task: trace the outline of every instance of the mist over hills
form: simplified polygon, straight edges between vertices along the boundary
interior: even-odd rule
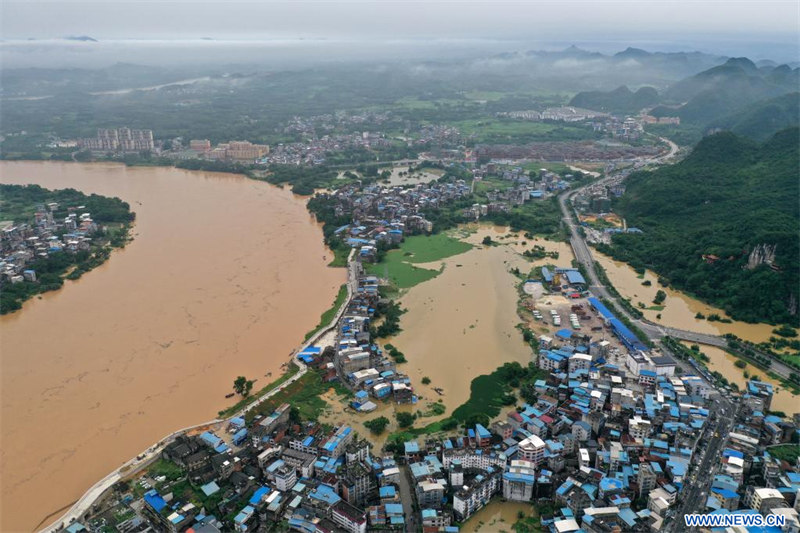
[[[772,62],[761,62],[757,64],[747,58],[730,58],[724,62],[674,83],[660,93],[654,87],[643,87],[634,92],[626,86],[621,86],[611,91],[589,91],[578,93],[569,103],[574,106],[611,112],[631,114],[652,106],[649,113],[656,117],[679,117],[683,125],[703,133],[719,129],[728,129],[757,140],[765,140],[779,130],[798,124],[798,88],[800,84],[800,68],[792,68],[786,64],[776,65]],[[641,56],[647,52],[633,50],[630,54]]]

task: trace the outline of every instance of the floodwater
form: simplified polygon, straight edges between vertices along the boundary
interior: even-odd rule
[[[653,300],[658,290],[663,290],[667,295],[663,309],[643,309],[646,318],[666,326],[702,333],[717,334],[733,333],[739,337],[756,343],[768,341],[774,326],[762,323],[754,324],[738,321],[730,323],[715,322],[694,318],[698,312],[708,316],[715,313],[724,318],[726,314],[723,310],[713,307],[674,289],[661,287],[657,282],[658,277],[654,272],[647,270],[642,278],[627,264],[615,260],[593,250],[593,258],[605,269],[609,279],[618,292],[631,300],[635,307],[640,302],[649,307],[654,306]],[[642,286],[644,281],[650,281],[652,286]],[[661,318],[656,318],[659,313]]]
[[[259,380],[256,387],[271,380],[267,373],[277,375],[291,352],[330,305],[346,276],[344,269],[326,268],[332,254],[323,246],[322,233],[305,208],[305,200],[293,196],[290,191],[235,175],[187,171],[171,168],[129,168],[115,164],[1,162],[2,183],[35,183],[48,188],[75,188],[85,192],[121,197],[137,214],[133,242],[112,254],[108,262],[74,282],[67,281],[61,290],[24,303],[22,311],[0,318],[2,383],[2,531],[30,530],[75,500],[96,481],[173,430],[208,420],[234,400],[223,399],[238,374]]]
[[[748,380],[743,374],[746,370],[751,378],[755,377],[759,380],[772,384],[774,392],[770,410],[782,411],[790,416],[796,412],[800,412],[800,396],[794,395],[783,387],[780,382],[768,376],[766,372],[748,363],[747,367],[743,369],[736,367],[735,363],[738,359],[720,348],[704,345],[700,345],[700,351],[708,356],[710,361],[707,365],[710,370],[719,372],[729,381],[737,384],[740,390],[744,389]],[[692,344],[684,342],[687,347]]]
[[[399,167],[392,167],[390,176],[386,184],[391,186],[406,185],[416,185],[422,183],[429,183],[441,177],[444,173],[442,170],[434,169],[419,170],[409,175],[408,174],[400,175],[401,172],[408,173],[409,167],[397,166]]]
[[[535,514],[533,505],[529,503],[515,502],[505,502],[495,499],[482,508],[467,520],[463,525],[461,531],[468,532],[492,532],[499,533],[503,532],[512,533],[514,530],[513,526],[519,519],[520,512],[527,517],[534,516]]]
[[[524,271],[532,265],[509,246],[478,246],[466,252],[435,263],[417,265],[426,268],[438,268],[444,262],[444,271],[436,277],[412,288],[400,299],[400,305],[407,310],[401,320],[402,332],[389,341],[405,354],[408,362],[398,368],[410,376],[416,392],[430,400],[439,400],[434,387],[444,389],[442,399],[449,413],[468,399],[470,392],[469,384],[476,376],[490,373],[506,362],[517,361],[524,365],[531,361],[532,353],[515,326],[522,321],[516,314],[518,295],[516,287],[520,280],[508,271],[515,266]],[[493,228],[485,228],[466,240],[479,242],[487,232],[495,238],[501,234]],[[429,385],[421,385],[421,379],[426,376],[432,381]]]

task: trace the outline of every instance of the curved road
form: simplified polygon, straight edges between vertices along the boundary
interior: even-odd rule
[[[571,234],[570,243],[576,259],[584,268],[588,275],[589,289],[594,295],[613,301],[618,300],[607,289],[599,279],[596,272],[594,261],[589,247],[580,233],[579,228],[569,203],[573,196],[588,186],[601,184],[615,177],[611,175],[580,188],[562,193],[558,198],[563,218]],[[651,338],[658,340],[665,336],[673,337],[681,340],[723,348],[727,348],[728,342],[726,338],[721,336],[690,331],[660,325],[645,319],[640,319],[629,314],[624,307],[619,306],[618,311],[638,327]],[[789,378],[793,370],[778,359],[762,352],[755,351],[761,356],[769,358],[771,362],[769,369],[785,379]],[[670,145],[670,150],[662,156],[646,161],[650,163],[663,163],[675,156],[678,149],[676,144],[666,139],[660,138]]]

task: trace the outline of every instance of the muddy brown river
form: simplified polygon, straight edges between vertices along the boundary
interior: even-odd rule
[[[257,388],[277,376],[290,354],[334,299],[339,286],[345,281],[345,270],[326,267],[332,255],[323,245],[322,232],[305,208],[305,201],[282,189],[237,175],[186,171],[170,168],[127,168],[121,165],[36,162],[1,162],[0,183],[35,183],[47,188],[67,188],[123,198],[137,214],[133,241],[123,250],[115,251],[105,264],[59,290],[25,302],[21,311],[0,318],[2,512],[0,531],[29,531],[71,503],[99,479],[171,431],[210,419],[233,401],[224,399],[237,375],[258,378]]]

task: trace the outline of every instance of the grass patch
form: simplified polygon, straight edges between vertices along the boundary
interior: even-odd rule
[[[218,414],[219,418],[226,418],[234,414],[248,405],[252,403],[286,381],[298,371],[299,367],[292,360],[284,374],[255,393],[243,398],[235,404],[226,409],[219,411]]]
[[[320,320],[317,326],[305,335],[304,342],[308,340],[314,333],[324,326],[330,323],[339,309],[344,303],[347,297],[347,284],[342,284],[339,289],[332,307],[321,314]]]
[[[279,406],[284,403],[290,403],[292,407],[297,408],[304,419],[315,420],[328,404],[319,396],[329,389],[332,385],[322,382],[321,376],[317,372],[309,370],[304,376],[245,414],[248,425],[257,414],[266,415],[271,413]],[[295,372],[287,373],[282,378],[269,386],[270,390],[287,379]],[[252,403],[253,399],[247,403]]]
[[[800,454],[800,445],[796,444],[788,444],[767,448],[767,451],[774,457],[788,462],[793,465],[795,464],[797,459]]]
[[[180,478],[184,475],[183,469],[179,466],[171,461],[161,458],[150,466],[148,469],[148,473],[153,477],[164,476],[169,481],[174,481]]]
[[[408,238],[401,244],[400,249],[403,254],[403,258],[410,263],[426,263],[444,259],[451,256],[463,253],[471,249],[472,245],[449,236],[445,234],[437,234],[429,236],[413,236]]]
[[[426,263],[439,260],[465,252],[473,246],[441,233],[430,236],[413,236],[406,239],[401,245],[399,249],[390,250],[381,263],[367,265],[366,270],[371,274],[381,277],[388,277],[389,281],[398,289],[406,289],[433,278],[440,274],[442,270],[425,269],[411,263]]]
[[[351,251],[350,247],[346,245],[341,245],[333,248],[334,256],[333,260],[327,265],[330,267],[346,267],[348,258]]]

